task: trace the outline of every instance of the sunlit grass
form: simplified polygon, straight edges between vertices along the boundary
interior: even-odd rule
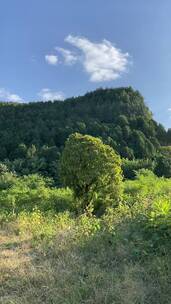
[[[1,213],[0,252],[0,303],[5,304],[85,304],[171,304],[171,298],[171,247],[170,243],[171,237],[171,223],[170,219],[171,211],[170,188],[170,180],[158,179],[154,176],[140,176],[134,182],[125,182],[125,200],[116,208],[110,208],[100,219],[92,215],[83,214],[78,216],[68,211],[58,213],[40,210],[36,208],[31,211],[24,210],[17,215],[10,213]],[[157,185],[151,189],[149,181]]]

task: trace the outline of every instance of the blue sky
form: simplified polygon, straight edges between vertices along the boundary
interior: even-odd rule
[[[78,0],[0,0],[0,35],[1,39],[0,50],[0,100],[36,101],[42,99],[57,98],[61,99],[82,94],[100,87],[132,86],[140,91],[144,97],[146,103],[152,111],[156,119],[167,127],[171,127],[171,102],[171,0],[149,0],[88,0],[84,1]]]

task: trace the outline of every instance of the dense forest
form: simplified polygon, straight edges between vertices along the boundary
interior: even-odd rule
[[[83,96],[68,99],[63,102],[59,101],[40,102],[20,104],[12,103],[0,103],[0,137],[1,141],[0,150],[0,161],[5,164],[12,170],[22,175],[33,173],[38,173],[52,177],[57,181],[58,179],[58,162],[65,142],[69,135],[76,132],[83,134],[88,134],[102,139],[104,143],[108,144],[118,152],[121,157],[129,160],[133,167],[146,167],[146,165],[137,163],[136,159],[143,159],[153,161],[157,159],[156,156],[162,146],[167,146],[171,144],[171,128],[167,132],[162,125],[157,123],[153,118],[152,114],[144,102],[144,100],[140,93],[130,88],[105,89],[98,89]],[[157,172],[163,174],[163,168],[159,168]],[[165,174],[170,176],[170,171]]]

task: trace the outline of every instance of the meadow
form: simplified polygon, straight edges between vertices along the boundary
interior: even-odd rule
[[[171,242],[171,179],[156,177],[150,170],[140,170],[134,180],[124,180],[123,200],[114,208],[108,207],[103,215],[99,217],[91,213],[79,213],[75,206],[75,199],[71,190],[67,188],[59,189],[54,187],[51,180],[37,175],[31,175],[23,177],[18,177],[8,172],[0,175],[0,202],[1,206],[0,221],[0,303],[5,304],[78,304],[82,303],[93,304],[171,304]]]

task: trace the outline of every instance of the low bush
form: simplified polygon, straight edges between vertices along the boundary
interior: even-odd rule
[[[156,166],[155,161],[148,159],[136,159],[132,160],[126,159],[122,159],[122,166],[123,174],[125,179],[135,179],[137,171],[139,171],[141,169],[147,169],[154,172],[155,164]]]
[[[9,180],[9,175],[5,175],[2,177],[1,175],[0,182],[3,179],[3,187],[0,192],[0,201],[1,211],[3,210],[9,213],[17,214],[22,211],[28,211],[30,212],[37,208],[42,211],[45,212],[49,210],[56,212],[61,212],[73,208],[73,197],[71,189],[64,189],[52,187],[51,186],[52,181],[48,178],[44,178],[36,174],[22,177],[16,177],[12,176]]]

